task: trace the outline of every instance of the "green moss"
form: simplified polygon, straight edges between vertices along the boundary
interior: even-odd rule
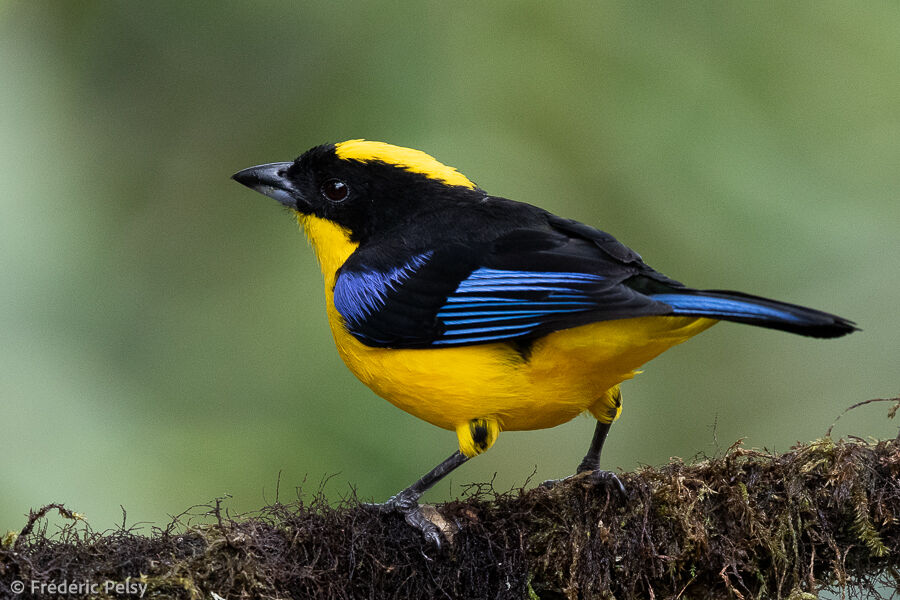
[[[889,551],[888,547],[884,543],[871,521],[869,515],[868,502],[865,494],[861,489],[856,489],[854,495],[855,504],[854,508],[853,531],[857,536],[868,548],[872,556],[879,558],[887,555]]]
[[[127,529],[98,533],[61,505],[51,505],[33,513],[18,537],[8,535],[0,546],[0,582],[15,579],[121,580],[140,576],[149,586],[148,597],[192,600],[217,594],[223,597],[344,599],[364,597],[541,599],[683,597],[806,598],[829,586],[891,575],[900,551],[900,445],[897,441],[873,442],[822,439],[779,455],[734,446],[725,456],[692,465],[679,462],[620,475],[627,491],[625,498],[586,477],[563,482],[552,488],[497,494],[484,485],[464,502],[454,502],[438,507],[448,521],[460,525],[452,545],[442,554],[427,546],[399,515],[385,514],[349,500],[341,506],[329,506],[320,494],[288,505],[276,504],[251,515],[228,517],[218,502],[142,537]],[[73,521],[49,536],[44,516],[54,508]]]

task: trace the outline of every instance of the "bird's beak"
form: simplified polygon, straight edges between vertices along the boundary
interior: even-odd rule
[[[292,163],[288,162],[280,162],[260,165],[244,169],[232,175],[232,179],[254,190],[272,198],[289,208],[298,209],[299,195],[291,183],[285,176],[285,172]]]

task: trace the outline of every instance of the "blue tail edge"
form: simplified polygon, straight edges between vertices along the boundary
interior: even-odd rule
[[[669,292],[652,294],[653,299],[671,306],[673,315],[706,317],[749,324],[819,338],[832,338],[839,337],[858,330],[853,321],[818,310],[738,292],[719,290],[673,290]]]

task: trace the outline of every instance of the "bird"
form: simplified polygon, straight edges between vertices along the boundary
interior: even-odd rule
[[[647,266],[640,255],[606,232],[529,204],[491,195],[453,168],[422,151],[371,140],[354,139],[315,146],[292,161],[263,164],[235,172],[232,179],[283,204],[296,218],[314,250],[323,275],[326,313],[337,350],[349,370],[375,393],[401,409],[436,426],[456,433],[459,448],[424,476],[379,506],[400,513],[433,544],[441,546],[441,532],[418,505],[421,495],[452,470],[492,447],[501,431],[551,429],[587,411],[597,421],[587,453],[575,471],[622,486],[613,475],[601,469],[600,456],[610,427],[622,411],[621,383],[632,378],[647,361],[724,320],[819,338],[836,338],[857,330],[854,322],[823,311],[734,291],[693,289]]]

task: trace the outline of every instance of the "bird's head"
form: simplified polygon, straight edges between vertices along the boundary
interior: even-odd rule
[[[236,181],[278,201],[303,216],[312,216],[332,222],[345,230],[354,242],[359,242],[378,232],[383,232],[412,218],[428,204],[457,201],[468,198],[476,188],[475,184],[455,169],[443,164],[424,152],[374,141],[351,140],[342,143],[317,146],[309,150],[292,162],[271,163],[242,170],[232,176]]]

